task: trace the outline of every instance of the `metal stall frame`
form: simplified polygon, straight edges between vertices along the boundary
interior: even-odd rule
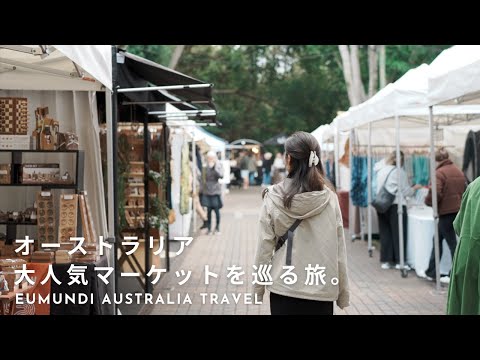
[[[175,99],[171,101],[148,101],[144,102],[126,101],[119,104],[118,99],[118,93],[125,93],[155,91],[180,90],[213,87],[213,84],[197,84],[177,85],[155,86],[131,88],[120,88],[116,79],[117,63],[117,50],[115,46],[112,46],[112,52],[114,87],[112,95],[112,109],[114,113],[112,124],[112,133],[115,134],[113,144],[113,152],[116,153],[118,148],[117,142],[118,120],[118,105],[138,105],[177,103],[175,104],[194,103],[194,102],[213,105],[208,101],[191,101],[191,102]],[[149,237],[148,212],[149,208],[148,190],[148,173],[149,169],[148,158],[149,130],[148,129],[148,115],[158,115],[157,118],[166,118],[162,123],[167,128],[167,113],[164,111],[148,111],[143,123],[144,129],[144,142],[145,210],[145,275],[145,292],[150,294],[153,290],[153,286],[148,279],[147,270],[150,265],[150,253],[147,247],[147,240]],[[216,110],[187,110],[176,113],[177,116],[182,116],[208,117],[213,118],[217,115]],[[115,238],[119,238],[118,200],[117,187],[114,185],[114,196]],[[170,271],[169,244],[169,234],[167,229],[167,237],[165,246],[166,258],[166,270]],[[114,167],[112,172],[116,179],[118,170],[115,162],[113,162]],[[118,282],[118,266],[116,266],[116,285]],[[167,139],[164,139],[165,148],[164,151],[167,152]],[[167,182],[171,184],[171,177],[169,173]],[[118,261],[117,251],[115,251],[115,259]],[[165,191],[168,191],[169,187],[167,183]],[[168,193],[166,198],[168,202]],[[164,129],[165,134],[167,129]],[[195,143],[193,140],[193,147]]]
[[[438,225],[439,221],[438,210],[436,179],[435,156],[435,145],[434,126],[433,107],[429,105],[429,125],[430,147],[430,173],[432,193],[432,204],[434,220],[434,251],[436,271],[436,291],[440,292],[441,287],[440,278],[440,259],[439,250],[441,245],[439,237]],[[454,255],[452,253],[452,258]]]
[[[399,117],[397,111],[395,111],[395,117],[396,139],[396,157],[397,179],[397,203],[398,224],[399,242],[400,264],[401,277],[406,278],[408,275],[408,271],[405,266],[404,235],[403,208],[403,195],[401,185],[401,174],[402,164],[401,160],[400,139],[400,126]]]
[[[368,171],[367,178],[367,220],[368,224],[367,228],[368,246],[368,251],[369,257],[373,257],[373,252],[374,248],[372,245],[372,211],[371,207],[372,197],[372,154],[371,139],[372,131],[371,122],[368,125],[368,139],[367,162],[367,173]]]

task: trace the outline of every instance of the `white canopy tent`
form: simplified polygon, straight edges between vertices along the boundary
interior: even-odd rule
[[[167,103],[165,110],[167,118],[167,125],[174,127],[177,131],[173,134],[172,151],[173,165],[172,184],[172,205],[174,210],[179,214],[180,191],[180,156],[181,144],[184,141],[192,142],[192,175],[195,180],[197,176],[196,155],[195,146],[197,142],[205,142],[212,151],[222,154],[219,158],[225,167],[230,164],[225,159],[226,146],[228,142],[220,138],[205,130],[193,120],[189,120],[187,116],[176,115],[181,111],[175,106]],[[173,237],[183,237],[188,235],[190,228],[190,222],[193,221],[193,229],[196,229],[196,218],[194,204],[192,200],[192,210],[189,214],[183,215],[177,215],[177,219],[182,219],[168,226]],[[223,184],[229,183],[230,172],[228,167],[225,172],[225,177],[219,181]],[[195,188],[197,184],[193,180],[193,193],[197,192]]]
[[[430,72],[429,66],[424,64],[411,70],[395,83],[388,85],[373,97],[364,103],[350,109],[344,116],[336,118],[333,123],[340,131],[347,131],[357,129],[357,135],[363,133],[363,138],[368,140],[368,203],[371,204],[371,152],[372,140],[371,136],[372,126],[382,131],[381,136],[376,136],[376,139],[386,140],[386,134],[392,135],[395,128],[395,142],[397,153],[397,166],[400,166],[400,145],[412,145],[419,140],[430,145],[430,152],[431,174],[435,174],[434,146],[434,127],[428,107],[429,101],[427,97]],[[441,125],[461,125],[479,117],[480,107],[472,105],[464,105],[460,106],[438,106],[433,110],[437,117],[435,128],[439,129]],[[398,206],[401,266],[403,277],[407,274],[404,268],[403,239],[402,212],[402,206]],[[371,212],[368,210],[368,235],[369,251],[371,254]],[[428,138],[423,134],[419,133],[418,129],[426,127],[430,125],[430,134]],[[436,263],[439,264],[438,253],[438,230],[436,226],[436,239],[435,243]],[[433,199],[434,217],[438,219],[436,199],[436,191],[434,191]],[[400,128],[407,129],[408,137],[400,138]],[[432,188],[436,190],[436,178],[432,176]],[[437,287],[439,287],[439,266],[437,266]]]
[[[203,140],[207,143],[211,150],[217,152],[221,153],[223,158],[225,156],[226,146],[228,142],[218,137],[198,126],[192,128],[194,136],[195,141],[199,141]]]
[[[441,106],[440,104],[459,104],[451,106],[454,108],[463,109],[468,104],[480,104],[480,45],[457,45],[443,51],[430,65],[430,75],[428,81],[428,98],[430,114],[430,132],[433,133],[433,129],[439,122],[437,111]],[[438,218],[436,188],[432,184],[433,190],[432,192],[433,206],[436,223]],[[435,229],[435,244],[439,244],[439,236],[437,226]],[[438,246],[436,246],[435,256],[437,261],[438,255]],[[435,140],[432,135],[432,147]],[[478,116],[474,118],[478,121]],[[438,283],[438,273],[437,275],[437,285]]]
[[[84,188],[88,193],[93,217],[97,230],[97,234],[104,236],[106,240],[112,242],[115,236],[114,224],[113,174],[112,109],[111,102],[112,78],[112,49],[110,45],[0,45],[0,96],[19,96],[28,97],[28,112],[32,115],[36,107],[48,104],[51,116],[59,120],[61,130],[73,131],[79,136],[79,148],[85,150]],[[105,191],[104,191],[96,98],[95,91],[106,91],[107,116],[108,190],[108,223],[106,216]],[[35,128],[35,119],[30,114],[29,128]],[[113,267],[114,251],[110,251],[109,262]]]
[[[331,124],[323,124],[325,125],[321,125],[311,133],[317,140],[319,143],[322,150],[330,151],[334,150],[333,149],[332,143],[333,145],[334,132],[333,128]]]
[[[455,104],[464,103],[479,103],[480,97],[480,45],[457,45],[443,51],[430,65],[430,75],[428,81],[428,101],[430,105],[435,105],[450,102]]]
[[[0,45],[0,62],[1,88],[15,90],[39,90],[94,91],[112,89],[112,57],[110,45]]]
[[[85,185],[88,192],[95,195],[94,205],[92,209],[100,234],[107,236],[103,185],[101,169],[100,148],[97,131],[95,136],[91,137],[98,128],[98,120],[94,92],[112,88],[111,45],[0,45],[0,89],[10,95],[27,93],[38,100],[38,106],[48,98],[56,98],[55,108],[50,110],[60,121],[61,125],[77,132],[80,138],[80,147],[98,149],[98,154],[86,154]],[[73,92],[73,108],[63,108],[67,101],[63,97],[65,91]],[[109,226],[108,237],[113,237],[113,221]],[[34,114],[34,105],[29,103],[29,113]],[[35,120],[30,116],[30,129]],[[109,194],[114,184],[109,181]],[[50,95],[37,91],[52,91]],[[84,107],[90,108],[90,112],[85,113]],[[111,145],[111,138],[109,138],[109,150]],[[109,168],[109,175],[114,173]]]

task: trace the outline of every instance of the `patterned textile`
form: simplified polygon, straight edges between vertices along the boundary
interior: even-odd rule
[[[367,184],[367,172],[368,166],[367,157],[363,156],[354,156],[352,160],[351,182],[351,186],[350,195],[354,206],[367,207],[368,203]]]
[[[430,162],[428,157],[420,155],[412,155],[412,163],[413,177],[412,182],[413,184],[428,185],[430,178]]]

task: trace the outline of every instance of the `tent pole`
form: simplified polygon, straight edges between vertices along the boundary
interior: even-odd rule
[[[355,239],[355,213],[352,200],[351,193],[351,188],[350,186],[349,195],[349,227],[351,239],[353,242]],[[352,164],[353,166],[353,131],[355,130],[351,129],[349,133],[349,161],[350,173],[352,173],[353,169]]]
[[[108,90],[105,91],[106,103],[106,112],[107,134],[107,194],[112,194],[114,186],[113,182],[114,176],[114,172],[113,165],[114,161],[113,142],[113,134],[112,103],[112,99],[113,93]],[[112,196],[107,196],[108,200],[108,236],[113,239],[115,235],[114,212],[114,205]]]
[[[402,277],[406,277],[407,273],[404,266],[405,266],[404,238],[403,219],[403,197],[401,185],[401,169],[402,165],[401,161],[400,144],[400,128],[399,117],[396,111],[395,113],[396,139],[396,156],[397,178],[397,182],[398,186],[397,191],[397,198],[398,206],[397,204],[398,222],[399,248],[400,258],[400,266]]]
[[[212,115],[216,114],[216,110],[186,110],[182,111],[175,112],[161,111],[151,111],[147,113],[150,115],[160,115],[175,116],[175,115],[179,116],[183,116],[187,114],[197,115],[204,114],[212,114]]]
[[[197,229],[197,219],[195,206],[196,206],[195,202],[195,198],[197,197],[196,191],[197,193],[196,185],[197,175],[196,146],[195,139],[195,135],[193,131],[192,132],[192,180],[193,178],[192,185],[192,193],[194,194],[194,198],[192,199],[193,223],[193,228],[192,235],[193,237]]]
[[[143,146],[144,154],[143,152],[144,170],[144,235],[145,243],[144,247],[145,255],[144,259],[145,263],[144,271],[143,275],[145,280],[145,293],[153,293],[153,285],[148,274],[151,268],[151,250],[149,246],[150,226],[150,198],[149,183],[150,161],[149,155],[150,153],[150,133],[148,125],[148,116],[144,113],[143,122]]]
[[[167,121],[168,126],[173,127],[189,127],[193,126],[206,127],[210,126],[214,127],[217,125],[214,123],[197,123],[197,122],[190,124],[182,124],[182,122],[186,122],[188,120],[170,120],[172,121]]]
[[[439,239],[438,224],[438,212],[437,193],[435,167],[435,143],[433,117],[433,108],[431,105],[429,108],[429,119],[430,141],[430,174],[431,180],[432,200],[432,204],[434,220],[434,253],[435,257],[436,279],[436,290],[439,291],[441,286],[440,281],[440,258],[439,251],[441,244]]]
[[[118,123],[118,98],[117,89],[118,83],[117,74],[118,70],[117,61],[117,50],[116,46],[112,46],[112,98],[111,109],[112,113],[111,124],[111,131],[106,135],[111,137],[113,162],[108,166],[111,166],[113,174],[112,183],[112,187],[113,191],[110,192],[110,187],[108,196],[109,200],[109,206],[113,205],[114,243],[114,269],[115,267],[114,276],[114,292],[118,293],[118,283],[120,272],[118,264],[118,242],[119,230],[118,195],[118,186],[116,181],[118,172]],[[115,304],[114,307],[115,315],[117,312],[117,307]]]
[[[114,135],[113,128],[112,101],[113,93],[107,89],[105,90],[106,108],[106,118],[107,130],[106,135],[107,151],[107,193],[108,229],[108,243],[114,245],[114,247],[108,251],[108,265],[114,267],[116,262],[115,239],[115,206],[113,198],[114,197],[109,195],[114,193],[114,162],[113,139]],[[116,285],[115,281],[116,276],[112,276],[112,286],[114,290]]]
[[[371,121],[368,124],[368,139],[367,172],[368,170],[367,177],[367,192],[368,196],[367,207],[367,218],[368,224],[367,228],[368,236],[368,252],[370,257],[372,257],[373,250],[372,245],[372,213],[371,209],[372,195],[372,167],[371,138],[372,130],[371,125]]]
[[[195,118],[200,119],[203,117],[213,117],[217,115],[216,113],[212,113],[202,114],[203,113],[195,114],[183,114],[177,113],[179,114],[169,114],[159,115],[156,117],[161,118],[167,118],[175,120],[188,120],[188,117],[192,117]]]
[[[14,51],[25,53],[33,55],[39,55],[43,54],[41,50],[41,49],[31,47],[20,45],[0,45],[0,48],[2,48]]]
[[[339,129],[337,128],[335,129],[334,144],[334,158],[335,164],[334,162],[335,170],[335,188],[340,189],[340,184],[339,163]]]
[[[51,74],[62,76],[68,78],[79,79],[82,77],[77,76],[76,73],[49,68],[43,66],[30,63],[26,63],[19,61],[4,58],[0,58],[0,63],[2,63],[18,67],[20,67]]]
[[[183,100],[173,100],[171,101],[125,101],[121,104],[124,105],[147,105],[168,104],[174,104],[172,105],[179,104],[208,104],[211,102],[207,100],[190,100],[192,101],[187,100],[181,101]]]
[[[132,88],[128,88],[118,89],[118,93],[135,92],[153,91],[166,90],[180,90],[187,89],[204,88],[208,88],[214,86],[211,84],[190,84],[188,85],[178,85],[158,86],[144,87]]]

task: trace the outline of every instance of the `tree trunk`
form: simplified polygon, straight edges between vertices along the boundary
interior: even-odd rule
[[[350,55],[352,71],[352,79],[354,92],[356,101],[355,105],[359,104],[364,101],[366,97],[364,88],[361,77],[361,72],[359,59],[358,52],[358,45],[350,45]]]
[[[377,47],[374,45],[369,45],[368,48],[368,53],[369,75],[369,81],[368,94],[368,98],[370,98],[375,94],[377,90],[378,80],[378,68],[377,51]]]
[[[174,69],[175,69],[178,64],[179,61],[185,48],[185,45],[176,45],[175,49],[174,50],[169,64],[169,68]]]
[[[341,56],[342,62],[342,67],[346,86],[349,100],[351,107],[357,103],[357,99],[355,98],[353,86],[352,75],[352,70],[350,58],[350,52],[347,45],[339,45],[339,51]]]
[[[379,57],[380,77],[380,89],[386,86],[386,60],[385,45],[379,45]]]

